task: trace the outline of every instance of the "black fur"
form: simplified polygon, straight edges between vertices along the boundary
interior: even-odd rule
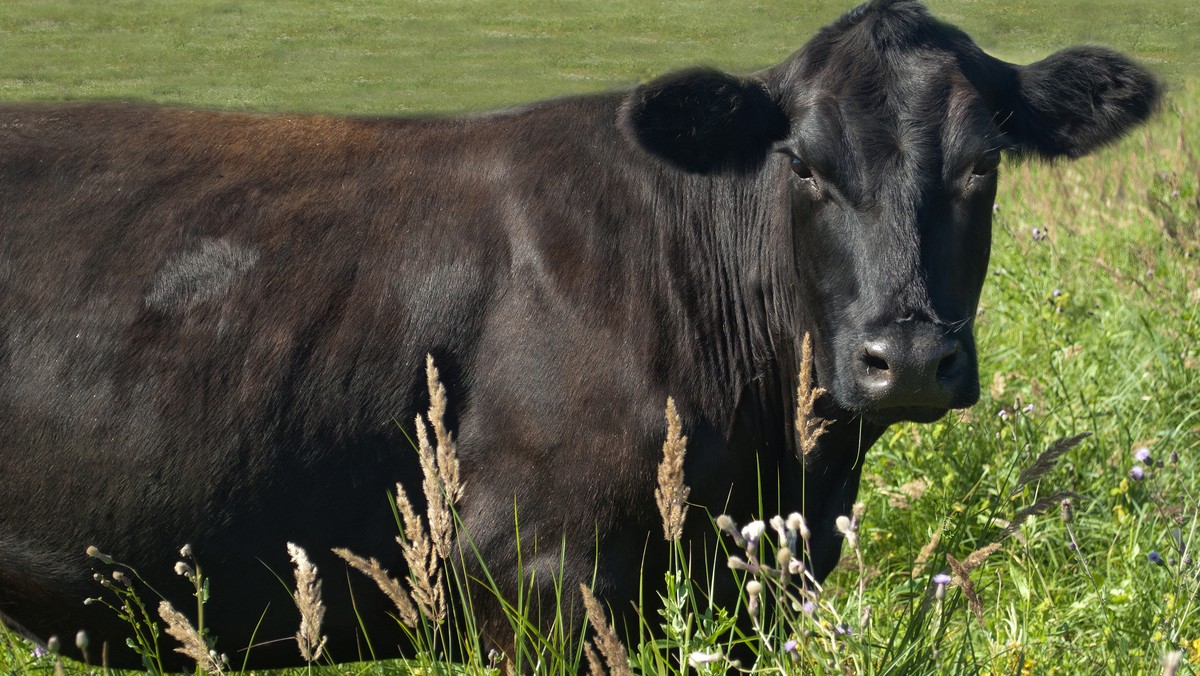
[[[1060,156],[1079,157],[1117,139],[1131,126],[1147,119],[1154,111],[1161,96],[1162,86],[1146,69],[1120,54],[1102,47],[1082,46],[1062,50],[1042,60],[1016,70],[1017,85],[1011,119],[1004,125],[1025,149],[1048,158]]]
[[[785,136],[788,129],[788,120],[760,82],[710,69],[691,69],[664,76],[635,90],[628,98],[622,110],[622,122],[633,138],[649,152],[684,170],[705,173],[726,169],[748,170],[762,163],[772,144]]]

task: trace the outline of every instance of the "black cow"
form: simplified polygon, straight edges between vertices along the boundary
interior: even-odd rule
[[[877,0],[851,11],[782,63],[745,78],[703,68],[669,74],[631,91],[567,98],[480,117],[385,119],[250,115],[105,104],[3,106],[0,117],[0,614],[40,638],[87,628],[116,664],[132,664],[115,615],[82,599],[99,593],[84,549],[92,544],[135,567],[181,608],[188,590],[171,571],[179,544],[190,543],[213,583],[208,619],[226,651],[293,635],[297,615],[276,575],[288,576],[286,540],[305,546],[324,574],[330,654],[339,659],[359,658],[361,645],[346,578],[380,655],[400,644],[383,595],[328,552],[342,546],[404,574],[387,493],[398,481],[420,496],[420,471],[402,429],[425,405],[423,359],[431,352],[448,387],[466,491],[459,507],[467,529],[503,591],[517,595],[514,509],[520,520],[525,571],[546,595],[561,564],[568,591],[587,580],[617,613],[638,599],[638,579],[659,580],[666,552],[653,496],[667,396],[675,397],[689,441],[686,471],[692,501],[712,513],[803,510],[814,533],[813,568],[824,576],[838,560],[841,543],[832,521],[855,501],[863,453],[892,422],[933,420],[979,396],[972,321],[988,261],[990,221],[1001,153],[1076,158],[1118,137],[1153,113],[1160,88],[1146,70],[1101,47],[1071,47],[1025,67],[998,61],[912,0]],[[800,340],[814,336],[816,382],[829,391],[816,411],[832,425],[804,466],[795,453],[793,412]],[[250,652],[259,665],[297,662],[296,646],[275,641]],[[503,645],[509,624],[486,602],[477,609],[483,630]],[[712,534],[706,510],[694,508],[687,538]]]

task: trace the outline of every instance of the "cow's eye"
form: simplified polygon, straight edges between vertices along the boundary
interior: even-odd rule
[[[972,169],[973,176],[985,176],[994,173],[997,169],[1001,160],[1001,155],[999,150],[990,150],[983,155],[977,160]]]
[[[798,158],[793,157],[791,160],[791,169],[796,175],[802,179],[813,179],[813,174],[811,168],[808,164]]]

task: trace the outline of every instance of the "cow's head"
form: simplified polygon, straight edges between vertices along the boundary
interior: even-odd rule
[[[972,324],[987,267],[998,166],[1003,152],[1044,157],[1078,157],[1118,137],[1151,114],[1161,91],[1154,77],[1124,57],[1101,47],[1074,47],[1023,67],[986,56],[962,31],[934,20],[920,4],[911,0],[878,0],[851,11],[782,64],[747,79],[711,70],[695,70],[668,75],[636,90],[625,103],[623,125],[642,148],[684,171],[775,175],[787,181],[796,268],[804,294],[805,321],[817,336],[817,376],[840,407],[880,424],[903,420],[928,421],[978,400],[979,388]]]

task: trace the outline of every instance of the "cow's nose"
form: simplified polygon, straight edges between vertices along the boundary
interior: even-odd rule
[[[863,345],[857,377],[862,391],[875,409],[921,407],[947,409],[959,400],[970,376],[967,359],[962,342],[956,338],[943,336],[941,331],[928,331],[917,335],[881,335],[866,340]]]

